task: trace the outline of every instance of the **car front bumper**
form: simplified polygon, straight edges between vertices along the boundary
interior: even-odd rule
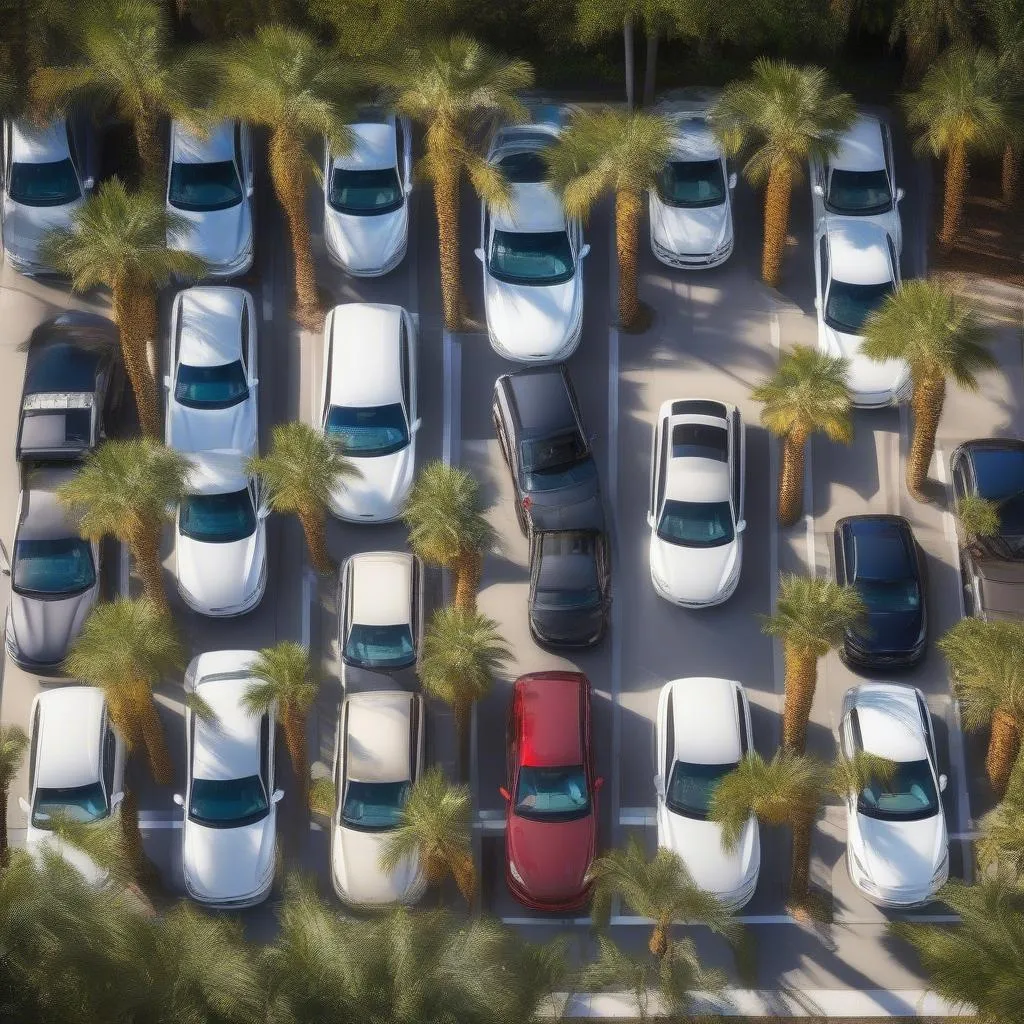
[[[530,909],[555,913],[578,910],[585,906],[590,900],[592,891],[592,883],[588,883],[582,891],[556,900],[547,900],[535,898],[527,893],[524,888],[517,883],[511,875],[506,867],[505,877],[507,887],[514,898],[521,904]]]
[[[948,857],[942,871],[926,886],[887,888],[875,885],[865,873],[860,871],[847,848],[846,861],[849,878],[854,886],[869,902],[878,907],[890,909],[911,909],[924,907],[935,901],[937,892],[948,879]]]
[[[650,239],[652,253],[661,263],[676,269],[690,269],[694,270],[713,269],[722,265],[731,257],[734,247],[734,240],[730,239],[728,243],[710,253],[698,254],[680,253],[672,251],[659,243],[652,233]]]
[[[348,264],[336,248],[331,240],[329,233],[325,232],[325,247],[329,260],[345,272],[349,276],[361,278],[372,278],[384,276],[398,267],[406,256],[408,245],[408,233],[404,235],[399,245],[391,255],[379,266],[371,267],[354,268]]]

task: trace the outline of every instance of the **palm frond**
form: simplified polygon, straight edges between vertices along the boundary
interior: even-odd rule
[[[775,613],[763,619],[762,628],[766,634],[781,639],[786,643],[820,657],[841,644],[847,630],[863,620],[867,612],[864,602],[856,588],[825,577],[785,574],[780,577],[780,581]]]
[[[956,515],[959,526],[971,543],[980,538],[998,536],[1001,526],[998,503],[976,494],[966,494],[958,497],[956,504]]]
[[[511,652],[498,630],[497,623],[482,614],[468,612],[453,605],[435,611],[425,632],[420,669],[420,676],[426,692],[454,706],[479,700],[489,692],[494,677],[511,656]]]
[[[302,716],[306,715],[315,701],[319,690],[319,680],[314,677],[308,653],[301,644],[291,641],[283,641],[275,646],[261,650],[250,670],[251,675],[260,682],[252,683],[242,699],[243,706],[253,715],[263,714],[275,703],[283,710]]]
[[[28,736],[21,727],[15,724],[0,725],[0,794],[5,794],[20,768],[25,751],[28,745]]]
[[[949,665],[952,689],[959,700],[964,726],[970,730],[985,729],[999,710],[1024,722],[1024,623],[1006,620],[987,621],[970,617],[961,620],[948,630],[936,643]]]
[[[309,788],[309,807],[313,813],[329,818],[334,812],[337,794],[333,779],[329,776],[320,776],[312,779]]]
[[[218,719],[217,713],[204,697],[197,692],[185,693],[183,704],[201,721],[205,724],[213,726],[217,723]]]

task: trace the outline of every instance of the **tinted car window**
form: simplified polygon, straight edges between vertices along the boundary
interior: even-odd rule
[[[511,153],[504,156],[498,161],[498,165],[506,178],[509,182],[515,184],[538,183],[547,179],[547,164],[540,152],[532,151],[517,153]]]
[[[885,782],[873,781],[861,791],[858,801],[858,811],[866,816],[887,821],[909,821],[932,817],[938,812],[938,797],[929,763],[925,759],[911,762],[895,762],[893,777]]]
[[[532,473],[562,469],[572,465],[586,455],[586,449],[582,439],[578,433],[573,432],[535,440],[527,440],[522,443],[522,464],[525,472]]]
[[[100,819],[107,815],[107,806],[101,783],[97,781],[80,787],[62,788],[41,788],[37,791],[35,804],[32,810],[32,825],[37,828],[48,830],[51,826],[51,819],[58,814],[66,815],[73,821],[88,822]]]
[[[395,453],[409,445],[408,428],[403,410],[399,403],[380,407],[353,407],[331,406],[328,413],[326,432],[328,437],[340,443],[346,454],[358,457],[377,457]]]
[[[91,393],[95,390],[96,372],[101,357],[96,353],[68,343],[46,344],[32,353],[26,373],[25,394],[68,392],[86,392]]]
[[[825,322],[837,331],[850,334],[860,334],[867,317],[877,309],[892,292],[894,287],[892,282],[868,285],[849,284],[833,278],[829,290],[825,311]]]
[[[15,546],[13,573],[13,589],[20,593],[43,595],[69,595],[87,590],[95,584],[95,572],[90,545],[80,538],[55,538],[51,539],[19,539]]]
[[[496,230],[493,236],[488,264],[491,276],[501,282],[516,285],[552,285],[566,282],[572,278],[574,271],[574,259],[568,235],[565,230],[545,232],[515,232]]]
[[[201,409],[225,409],[240,403],[248,397],[249,391],[245,372],[240,360],[218,366],[192,366],[185,364],[179,366],[175,387],[175,400],[186,407]]]
[[[711,801],[714,791],[721,779],[737,767],[735,762],[724,764],[699,764],[677,761],[673,765],[665,796],[666,803],[670,810],[678,814],[701,820],[707,820]]]
[[[396,170],[392,168],[369,170],[357,170],[337,168],[332,169],[328,192],[328,203],[335,211],[358,216],[376,215],[392,212],[401,207],[404,195]]]
[[[520,770],[515,796],[515,813],[524,817],[540,820],[556,820],[563,821],[584,816],[589,813],[590,805],[585,773],[582,766],[562,767],[545,767],[523,766]]]
[[[361,666],[368,668],[399,667],[410,664],[415,660],[415,651],[411,629],[408,624],[370,625],[355,623],[351,626],[345,642],[344,655],[347,660]]]
[[[172,163],[168,198],[172,207],[191,212],[209,212],[223,210],[239,204],[242,200],[242,189],[234,162],[230,160],[206,163]]]
[[[730,505],[726,502],[689,502],[669,499],[665,502],[657,528],[657,534],[660,539],[672,544],[689,547],[713,547],[731,543],[735,536]]]
[[[189,809],[190,818],[200,824],[210,827],[238,827],[254,823],[266,817],[269,807],[263,783],[258,774],[240,779],[220,780],[193,779]]]
[[[402,812],[411,788],[410,781],[376,783],[349,781],[341,814],[344,825],[362,831],[381,831],[393,829],[399,824]]]
[[[209,495],[189,495],[181,502],[179,514],[179,529],[184,536],[202,543],[230,543],[239,541],[251,536],[256,528],[256,514],[247,488],[235,492]]]
[[[826,206],[832,212],[849,215],[873,215],[888,211],[893,206],[888,177],[885,170],[865,171],[833,170],[831,177]]]
[[[76,173],[70,157],[59,161],[43,163],[12,163],[8,190],[11,200],[22,205],[36,207],[48,207],[68,204],[79,199],[81,192]]]
[[[671,161],[664,166],[657,179],[657,192],[662,201],[670,206],[684,208],[700,208],[721,205],[726,197],[726,187],[721,161],[716,159],[703,161]]]
[[[978,448],[971,455],[979,495],[998,504],[1001,533],[1009,536],[1024,535],[1024,450]]]

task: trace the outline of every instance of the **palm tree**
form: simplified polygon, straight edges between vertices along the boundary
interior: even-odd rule
[[[673,851],[660,846],[650,859],[636,836],[631,836],[625,848],[611,850],[593,861],[588,875],[593,881],[592,918],[599,927],[606,926],[610,918],[612,900],[616,894],[636,913],[655,922],[648,946],[650,953],[661,961],[670,950],[670,929],[674,923],[700,923],[736,942],[740,938],[740,927],[720,901],[713,895],[697,887],[690,877],[681,858]]]
[[[761,422],[773,434],[782,440],[782,459],[778,488],[778,520],[781,526],[791,526],[801,516],[804,479],[804,460],[807,441],[812,434],[820,431],[833,441],[848,444],[852,439],[851,399],[846,382],[847,360],[833,357],[806,346],[798,345],[783,356],[774,372],[751,391],[751,398],[762,403]]]
[[[187,227],[183,218],[168,211],[161,196],[152,191],[129,193],[119,178],[112,178],[91,194],[73,214],[70,228],[50,230],[40,244],[41,261],[70,278],[73,290],[83,293],[100,286],[110,289],[113,319],[118,326],[125,367],[132,388],[142,429],[151,438],[161,434],[156,385],[146,356],[147,344],[155,344],[158,332],[157,290],[176,276],[199,279],[205,272],[205,263],[192,253],[167,247],[167,237],[180,233]]]
[[[920,500],[934,449],[936,434],[944,403],[947,379],[966,390],[978,390],[977,371],[998,367],[998,361],[987,347],[990,335],[973,306],[945,285],[932,280],[919,279],[903,282],[865,322],[862,353],[873,361],[903,360],[909,365],[912,388],[910,403],[914,415],[913,434],[907,460],[906,480],[911,495]]]
[[[307,213],[307,140],[325,136],[334,153],[349,151],[354,137],[346,122],[351,116],[355,85],[352,68],[336,52],[300,30],[273,24],[262,24],[252,36],[238,38],[209,57],[219,83],[211,107],[218,116],[237,118],[269,129],[269,165],[275,193],[287,219],[295,262],[296,320],[313,332],[322,329],[323,313],[318,295]]]
[[[439,234],[440,262],[444,324],[450,331],[460,328],[464,317],[460,267],[459,204],[460,183],[464,172],[483,201],[499,206],[508,199],[508,184],[499,171],[489,165],[474,147],[477,136],[495,119],[526,120],[527,112],[514,93],[531,86],[534,72],[526,61],[505,58],[467,36],[459,34],[445,39],[435,39],[410,48],[375,73],[392,97],[396,111],[420,123],[425,130],[425,155],[421,164],[422,174],[431,182]]]
[[[986,758],[986,772],[995,793],[1000,796],[1005,792],[1012,771],[1019,758],[1021,735],[1024,730],[1024,622],[1002,620],[985,621],[973,617],[960,620],[937,643],[949,666],[953,691],[959,701],[965,727],[971,731],[991,727],[991,733]]]
[[[381,869],[389,873],[394,871],[404,862],[414,857],[418,860],[428,884],[438,885],[450,874],[468,904],[472,904],[476,886],[476,877],[471,841],[471,804],[468,786],[449,783],[439,765],[431,765],[412,787],[401,813],[399,824],[386,838],[380,860]]]
[[[28,744],[28,738],[24,730],[14,724],[0,725],[0,808],[3,812],[0,816],[0,869],[6,867],[9,858],[6,813],[9,788],[20,768],[22,759]]]
[[[123,599],[95,606],[73,644],[64,666],[67,675],[103,690],[112,722],[130,752],[141,741],[147,752],[153,777],[158,784],[167,785],[173,780],[173,770],[152,691],[164,675],[182,666],[183,652],[174,624],[166,612],[146,597],[135,601]]]
[[[947,881],[936,897],[960,918],[955,925],[938,926],[899,921],[888,926],[891,933],[908,942],[916,951],[931,987],[937,994],[956,1005],[968,1008],[979,1024],[1002,1024],[1021,1019],[1020,980],[1024,975],[1024,891],[1014,879],[1002,874],[982,878],[971,887],[958,880]]]
[[[1011,108],[1010,129],[1003,146],[1001,185],[1004,204],[1011,205],[1017,197],[1020,174],[1020,155],[1024,140],[1021,105],[1024,100],[1024,0],[983,0],[983,12],[1002,72],[1001,79],[1004,96]]]
[[[1015,875],[1024,884],[1024,758],[1017,757],[1005,795],[1002,801],[982,818],[980,832],[976,847],[979,864],[985,872],[1003,871]]]
[[[160,183],[166,168],[159,130],[161,116],[189,110],[187,94],[187,82],[175,63],[163,6],[153,0],[96,0],[88,6],[89,16],[77,19],[78,60],[70,65],[41,67],[32,77],[32,102],[43,115],[64,114],[80,103],[112,109],[121,119],[132,122],[142,175],[151,185]]]
[[[359,470],[325,434],[300,421],[274,426],[270,451],[265,455],[251,458],[248,463],[248,471],[259,476],[269,491],[271,507],[277,512],[296,515],[303,529],[311,562],[318,573],[327,574],[333,571],[334,563],[328,551],[326,535],[326,519],[332,491],[347,478],[359,476]]]
[[[511,652],[499,632],[496,621],[475,612],[468,612],[454,606],[448,606],[434,611],[424,636],[419,674],[426,694],[446,702],[452,709],[460,742],[460,761],[462,772],[468,770],[468,750],[470,717],[473,705],[490,691],[494,676],[511,656]]]
[[[890,45],[894,46],[903,38],[906,52],[906,80],[917,81],[938,56],[944,37],[961,44],[968,38],[971,18],[969,5],[963,0],[898,0],[890,28]]]
[[[295,776],[302,788],[308,785],[309,771],[306,738],[306,721],[320,688],[320,681],[312,671],[308,652],[300,643],[283,641],[273,647],[262,649],[250,670],[251,676],[260,681],[251,685],[243,697],[242,704],[251,715],[262,715],[275,706],[281,721],[287,748]]]
[[[919,131],[915,148],[918,153],[946,158],[942,228],[937,239],[945,249],[952,247],[957,235],[967,190],[970,156],[998,151],[1007,135],[1008,122],[999,63],[992,52],[984,48],[958,46],[946,51],[930,67],[917,90],[902,97],[908,126]]]
[[[968,546],[974,546],[981,539],[998,535],[1001,527],[998,503],[976,494],[966,494],[957,498],[956,505],[956,518]]]
[[[615,203],[615,221],[618,268],[618,315],[620,328],[635,330],[643,328],[638,289],[639,232],[645,192],[653,188],[670,154],[675,130],[670,119],[656,114],[606,109],[576,114],[546,154],[550,184],[560,193],[567,214],[585,219],[594,205],[603,194],[612,193]]]
[[[802,754],[805,746],[806,732],[816,687],[818,660],[843,643],[845,632],[866,616],[866,606],[855,587],[841,585],[828,577],[781,575],[775,613],[763,621],[763,631],[768,635],[782,640],[785,670],[785,686],[783,748],[790,753]]]
[[[184,495],[189,462],[185,456],[148,437],[106,441],[89,454],[80,471],[58,489],[58,500],[80,516],[79,529],[83,537],[96,542],[110,535],[127,546],[135,561],[146,597],[163,613],[169,611],[163,583],[160,547],[162,526]]]
[[[765,186],[765,215],[762,275],[765,282],[774,287],[779,283],[788,230],[790,199],[794,183],[802,177],[804,161],[813,156],[823,159],[835,152],[841,133],[851,125],[856,114],[851,96],[833,89],[827,72],[820,68],[795,66],[785,61],[760,58],[754,63],[751,78],[728,85],[711,113],[715,130],[730,154],[748,154],[742,172],[755,187]]]
[[[403,511],[403,519],[409,530],[409,543],[415,553],[426,562],[450,570],[455,578],[454,605],[465,612],[475,612],[477,591],[482,571],[483,553],[493,541],[495,533],[485,518],[477,481],[467,470],[435,460],[424,467],[415,481]]]

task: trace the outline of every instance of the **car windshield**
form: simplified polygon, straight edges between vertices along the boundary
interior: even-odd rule
[[[571,432],[537,440],[524,440],[521,447],[523,470],[528,473],[535,473],[568,468],[586,455],[586,448],[583,439],[578,432]]]
[[[411,789],[411,782],[407,781],[377,783],[350,781],[347,786],[341,816],[344,825],[362,831],[383,831],[395,828],[400,822],[401,814]]]
[[[886,782],[874,781],[863,789],[858,800],[858,811],[866,816],[887,821],[907,821],[928,818],[938,813],[938,797],[930,764],[926,759],[909,762],[895,762],[893,776]]]
[[[179,514],[179,529],[183,536],[202,543],[230,543],[240,541],[252,535],[256,527],[257,517],[248,488],[243,488],[237,491],[221,494],[205,494],[189,495],[181,502]]]
[[[511,183],[516,184],[537,183],[545,181],[547,177],[547,164],[542,154],[534,149],[522,152],[506,154],[497,162],[506,179]]]
[[[872,171],[833,170],[830,179],[826,206],[831,212],[848,215],[872,215],[888,211],[892,205],[892,197],[887,174],[884,169]]]
[[[491,277],[506,284],[543,286],[564,283],[572,278],[574,271],[574,260],[568,236],[565,230],[542,232],[515,232],[496,230],[493,237],[488,265]]]
[[[234,162],[228,161],[193,163],[173,163],[171,167],[168,198],[170,205],[178,209],[193,212],[209,212],[223,210],[239,204],[242,199],[242,189]]]
[[[666,205],[684,208],[699,208],[721,205],[725,200],[726,188],[721,161],[716,159],[700,161],[669,161],[656,178],[658,195]]]
[[[189,812],[190,818],[200,824],[213,828],[228,827],[238,827],[255,823],[267,816],[269,808],[267,796],[261,779],[257,774],[243,778],[224,780],[193,779],[190,797]]]
[[[515,813],[530,819],[564,821],[585,816],[591,810],[585,772],[583,766],[559,767],[546,767],[524,766],[520,769],[515,797]]]
[[[358,457],[374,457],[392,454],[406,447],[409,443],[409,433],[404,412],[400,403],[376,407],[354,407],[330,406],[326,427],[327,436],[341,446],[346,455]]]
[[[884,613],[917,611],[920,607],[921,595],[917,582],[912,579],[900,579],[896,580],[856,580],[855,585],[870,613]]]
[[[666,500],[657,528],[657,537],[674,545],[690,547],[715,547],[730,543],[735,538],[730,505],[726,502],[690,502],[675,500]]]
[[[736,762],[721,764],[701,764],[676,761],[673,765],[665,796],[666,804],[671,811],[684,816],[701,820],[708,820],[711,800],[715,789],[723,777],[737,767]]]
[[[52,827],[52,818],[59,814],[67,816],[70,820],[80,822],[92,822],[106,817],[108,813],[107,802],[101,785],[98,781],[83,786],[66,788],[38,788],[32,812],[32,825],[37,828],[48,829]]]
[[[586,483],[595,479],[597,474],[593,459],[586,457],[572,464],[556,469],[524,473],[524,487],[527,492],[544,492],[575,487]]]
[[[344,647],[344,656],[346,660],[366,668],[400,667],[412,664],[415,659],[415,650],[411,628],[408,624],[370,625],[354,623],[350,628]]]
[[[185,406],[198,409],[223,409],[231,407],[245,400],[250,395],[245,372],[240,360],[217,366],[192,366],[185,364],[179,365],[175,387],[175,400]]]
[[[13,589],[20,593],[39,595],[70,595],[88,590],[94,585],[96,578],[90,543],[79,538],[66,537],[49,539],[22,539],[17,541],[14,554],[13,577]]]
[[[44,207],[64,205],[80,198],[81,192],[74,166],[69,158],[57,161],[42,163],[12,163],[8,191],[12,201],[25,206]]]
[[[586,610],[596,607],[600,602],[600,592],[597,586],[587,586],[579,588],[563,589],[554,589],[538,588],[536,595],[536,605],[550,609],[569,609]]]
[[[392,212],[401,207],[404,197],[400,182],[395,168],[364,170],[336,168],[332,170],[328,195],[328,202],[331,208],[339,212],[359,216],[375,215]]]
[[[972,457],[978,493],[982,497],[997,503],[1001,536],[1024,536],[1024,449],[979,448],[972,453]]]
[[[830,286],[824,315],[826,323],[835,330],[849,334],[859,334],[868,316],[877,309],[893,290],[892,282],[868,285],[852,284],[833,279]]]

